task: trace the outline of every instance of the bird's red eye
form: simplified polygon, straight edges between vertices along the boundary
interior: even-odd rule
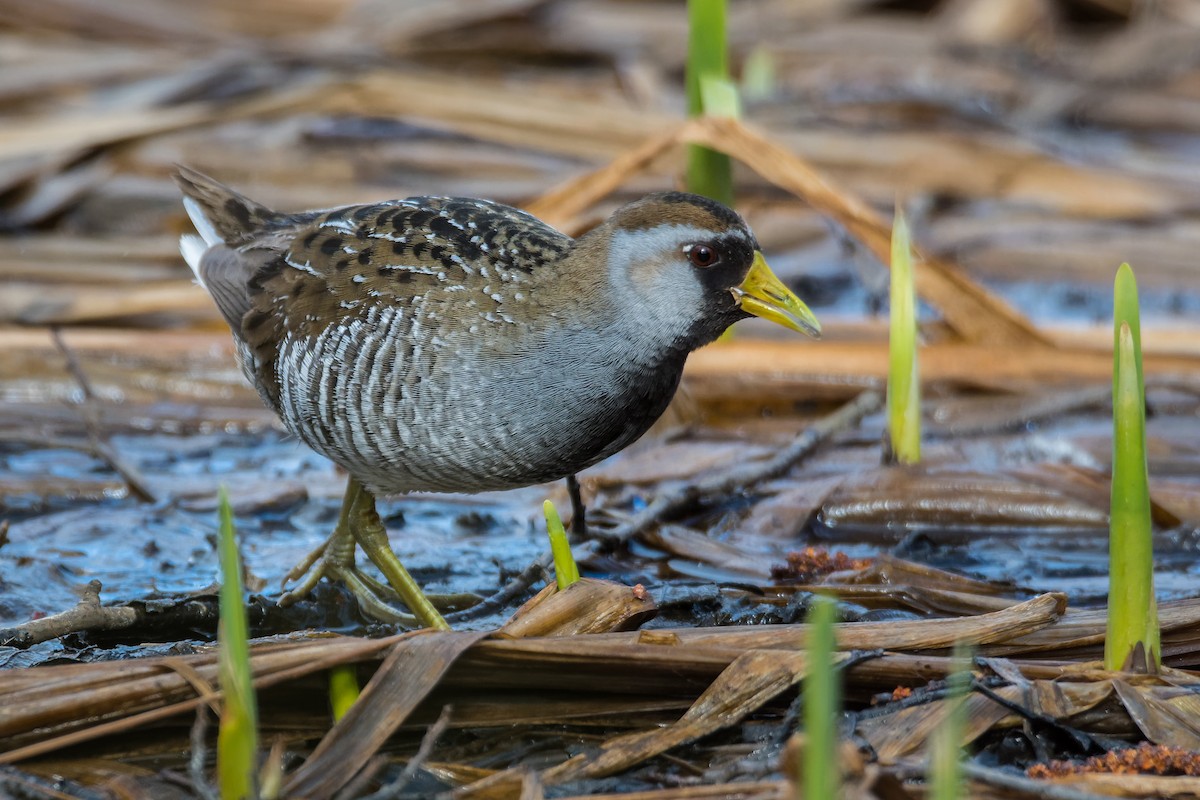
[[[700,268],[710,267],[718,261],[718,255],[716,251],[712,246],[705,244],[693,244],[686,247],[686,253],[691,264]]]

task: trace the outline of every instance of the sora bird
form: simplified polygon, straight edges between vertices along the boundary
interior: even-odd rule
[[[297,213],[276,212],[195,171],[181,166],[174,175],[198,234],[181,237],[182,254],[232,329],[243,372],[291,433],[350,473],[340,519],[330,539],[287,577],[305,580],[282,599],[284,603],[304,594],[323,576],[344,581],[371,615],[394,620],[396,612],[380,598],[388,589],[354,568],[354,544],[361,545],[420,623],[441,628],[446,624],[392,552],[375,509],[375,495],[416,491],[475,492],[523,487],[572,475],[635,442],[668,407],[689,352],[716,339],[731,324],[752,314],[817,337],[820,327],[809,309],[771,273],[747,224],[728,207],[694,194],[659,192],[623,206],[602,224],[575,240],[513,207],[478,199],[423,197]]]

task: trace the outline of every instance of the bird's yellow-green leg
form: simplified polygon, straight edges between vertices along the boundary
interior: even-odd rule
[[[386,531],[376,510],[375,497],[351,477],[347,489],[346,500],[350,505],[348,522],[356,540],[370,559],[382,572],[402,601],[424,626],[441,630],[451,629],[391,549]]]
[[[280,605],[287,606],[309,593],[323,577],[344,583],[355,596],[365,614],[381,620],[411,625],[415,623],[439,629],[449,629],[447,624],[391,550],[384,528],[375,509],[375,498],[352,477],[348,483],[337,525],[327,541],[311,553],[285,576],[284,584],[301,579],[296,587],[285,592],[280,598]],[[360,544],[392,584],[396,595],[413,611],[413,616],[400,613],[380,598],[392,594],[391,590],[357,568],[354,554],[355,546]]]

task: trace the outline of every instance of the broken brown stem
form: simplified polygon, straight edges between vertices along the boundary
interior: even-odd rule
[[[87,630],[91,631],[114,630],[131,627],[138,622],[142,615],[136,609],[129,607],[104,607],[100,605],[99,594],[102,588],[100,581],[92,580],[87,584],[77,606],[65,612],[19,624],[7,629],[0,629],[0,646],[28,647],[41,642],[51,640],[73,632]]]

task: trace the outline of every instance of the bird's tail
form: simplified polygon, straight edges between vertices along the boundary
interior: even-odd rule
[[[185,259],[199,278],[199,262],[206,250],[214,245],[223,244],[235,247],[245,242],[278,216],[274,211],[244,196],[206,175],[178,164],[172,176],[184,195],[183,204],[199,236],[187,234],[181,237],[180,247]]]

